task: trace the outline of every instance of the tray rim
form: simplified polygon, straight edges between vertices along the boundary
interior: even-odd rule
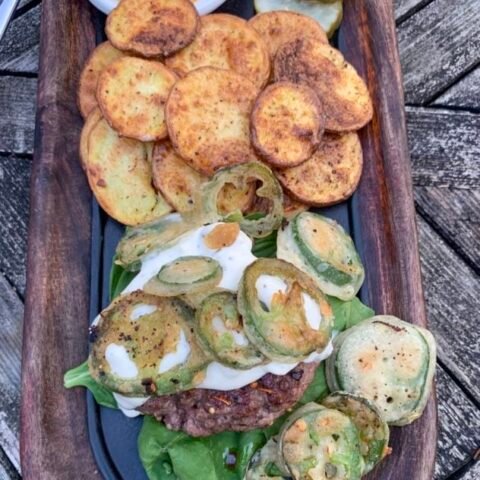
[[[80,190],[83,204],[91,197],[79,167],[71,164],[78,156],[70,146],[68,159],[66,154],[55,156],[58,147],[67,140],[76,140],[81,122],[71,98],[65,98],[65,91],[73,91],[83,61],[94,43],[95,31],[87,0],[44,0],[42,4],[41,55],[34,163],[32,175],[31,208],[29,231],[27,286],[22,363],[21,458],[23,476],[28,479],[57,478],[58,472],[75,472],[77,478],[100,478],[87,443],[86,427],[67,415],[81,415],[76,409],[85,410],[85,396],[61,391],[57,381],[47,387],[53,391],[35,391],[36,385],[43,377],[32,351],[39,352],[41,366],[49,365],[48,358],[37,345],[53,318],[44,318],[50,310],[41,311],[37,304],[46,305],[54,292],[44,283],[68,265],[63,256],[54,268],[49,267],[46,257],[51,248],[48,243],[51,237],[44,227],[45,222],[52,230],[67,224],[71,236],[90,219],[90,205],[80,205],[79,218],[61,218],[45,208],[45,199],[50,204],[62,199],[62,189],[74,186]],[[349,0],[344,7],[343,40],[347,48],[346,58],[354,64],[367,80],[373,92],[377,114],[371,128],[361,137],[364,147],[389,160],[376,161],[374,167],[391,176],[382,178],[388,184],[387,201],[388,210],[374,213],[376,223],[398,230],[404,228],[404,236],[410,238],[406,260],[399,259],[389,272],[374,254],[371,260],[378,268],[373,275],[379,277],[374,284],[379,287],[378,298],[371,304],[380,303],[380,311],[391,305],[396,314],[406,313],[417,324],[426,326],[425,304],[423,298],[406,133],[402,82],[391,0]],[[435,441],[419,459],[416,455],[405,459],[421,469],[413,472],[412,480],[426,480],[432,478],[435,456],[437,423],[435,394],[432,394],[424,417],[428,416],[428,439]],[[40,421],[48,413],[44,401],[53,393],[61,397],[63,411],[69,420],[80,425],[80,440],[60,426],[50,428]],[[66,364],[86,350],[80,337],[73,342],[57,343],[62,334],[55,332],[55,341],[49,345],[58,348],[54,355],[65,356]],[[406,310],[408,302],[402,305],[381,288],[396,275],[406,288],[406,298],[412,300],[413,312]],[[62,447],[57,439],[66,435],[83,454],[77,461],[41,443],[54,441],[57,449]],[[52,311],[52,317],[61,317],[72,310],[82,315],[87,313],[88,295],[76,305],[55,304],[57,310]],[[90,235],[82,235],[68,245],[70,254],[79,252],[90,260],[92,246],[85,244]],[[83,286],[90,270],[90,261],[86,270],[83,258],[74,264],[78,284],[89,290],[90,280]],[[61,32],[71,39],[76,30],[82,34],[72,43],[66,57],[54,40]],[[60,190],[54,188],[55,174],[66,169],[71,175]],[[363,202],[364,186],[352,207],[356,211],[372,207],[371,202]],[[62,126],[65,114],[73,127],[74,133],[59,130],[51,138],[52,128]],[[386,231],[378,233],[376,248],[380,252]],[[367,478],[395,479],[391,472],[380,477],[374,473]],[[68,278],[61,278],[61,290],[69,290]],[[393,240],[393,254],[401,252],[401,246]],[[400,186],[391,185],[393,172]],[[379,87],[379,81],[388,80],[388,86]],[[80,330],[78,326],[71,331],[75,337]],[[380,52],[390,59],[387,66]],[[370,233],[366,225],[357,225]],[[64,60],[68,68],[58,65]],[[71,344],[74,352],[65,350]],[[77,59],[70,58],[76,50]],[[58,79],[51,72],[59,72]],[[89,321],[86,314],[84,325]]]

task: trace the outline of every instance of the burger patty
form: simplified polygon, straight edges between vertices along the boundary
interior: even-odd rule
[[[269,426],[280,416],[297,403],[313,379],[318,363],[302,363],[286,375],[280,376],[268,374],[257,381],[240,389],[225,391],[198,389],[194,389],[176,394],[151,398],[139,409],[142,413],[155,416],[159,420],[164,422],[169,429],[177,431],[183,431],[194,437],[205,436],[224,431],[244,431]]]

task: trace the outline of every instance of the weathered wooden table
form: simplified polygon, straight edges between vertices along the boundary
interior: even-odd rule
[[[472,460],[480,446],[480,332],[477,324],[480,316],[480,0],[395,0],[400,51],[404,73],[408,127],[424,283],[430,324],[439,344],[437,379],[440,431],[435,479],[480,480],[480,462]],[[0,479],[19,479],[18,416],[20,393],[20,362],[27,234],[29,181],[33,150],[33,146],[41,0],[21,0],[18,10],[0,46],[0,279]]]

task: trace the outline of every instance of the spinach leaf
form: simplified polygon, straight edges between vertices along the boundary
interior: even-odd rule
[[[257,257],[262,258],[275,258],[277,250],[277,231],[275,230],[270,234],[266,237],[257,239],[255,239],[252,249],[252,253]]]
[[[297,404],[296,408],[306,404],[310,402],[321,400],[329,394],[330,392],[328,388],[326,379],[324,362],[322,362],[316,370],[314,377],[312,381]]]
[[[333,310],[335,318],[334,327],[335,330],[342,331],[352,327],[362,321],[375,315],[374,311],[370,308],[362,303],[357,296],[349,301],[343,301],[329,295],[328,300]]]
[[[111,408],[117,408],[117,404],[111,392],[101,385],[99,384],[91,377],[88,366],[88,361],[85,361],[84,363],[66,372],[64,376],[64,388],[71,388],[81,386],[85,387],[91,391],[97,403],[103,406]]]
[[[111,300],[115,299],[126,287],[137,274],[139,272],[134,272],[128,271],[119,265],[113,263],[110,273],[109,290],[110,301]]]
[[[145,417],[143,426],[138,441],[138,446],[140,457],[150,480],[168,480],[172,479],[191,480],[242,480],[252,455],[266,443],[266,435],[260,430],[243,433],[225,432],[207,437],[199,438],[193,438],[183,433],[169,431],[165,425],[151,417]]]

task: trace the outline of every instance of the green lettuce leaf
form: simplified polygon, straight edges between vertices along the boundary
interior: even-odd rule
[[[72,388],[81,386],[90,390],[98,404],[110,408],[117,408],[117,404],[111,392],[99,384],[91,377],[88,366],[88,361],[85,361],[84,363],[66,372],[64,376],[64,388]]]

